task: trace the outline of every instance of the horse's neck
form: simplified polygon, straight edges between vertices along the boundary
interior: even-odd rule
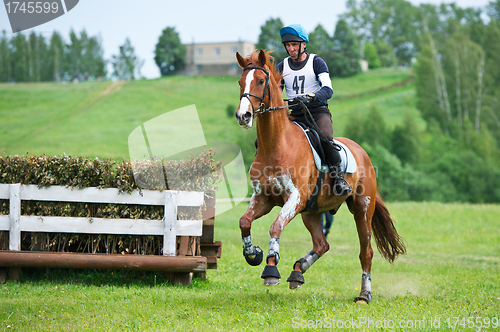
[[[287,108],[279,108],[286,106],[282,98],[281,90],[278,86],[278,82],[271,75],[269,92],[271,96],[269,105],[266,105],[266,107],[278,109],[263,113],[257,116],[256,120],[257,134],[257,142],[259,152],[264,154],[265,158],[275,158],[280,156],[287,145],[288,137],[291,133],[290,127],[293,125],[289,119]]]
[[[285,108],[264,113],[257,116],[257,137],[258,149],[263,151],[264,155],[273,156],[277,156],[281,154],[281,149],[287,141],[287,136],[291,134],[289,129],[292,124],[289,119],[287,109]]]

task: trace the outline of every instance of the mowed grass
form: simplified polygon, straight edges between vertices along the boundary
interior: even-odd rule
[[[353,218],[344,206],[336,216],[328,240],[332,248],[305,273],[306,284],[298,290],[289,290],[286,281],[294,262],[311,249],[310,237],[299,217],[295,218],[286,228],[280,239],[280,259],[281,285],[265,288],[260,277],[263,266],[253,267],[247,265],[243,257],[238,221],[248,205],[243,203],[216,218],[216,239],[224,243],[217,270],[209,270],[206,281],[196,280],[189,287],[171,286],[159,275],[152,273],[133,279],[128,274],[113,272],[76,271],[72,274],[53,270],[49,274],[27,275],[19,282],[10,281],[0,287],[0,328],[9,331],[79,331],[90,330],[113,331],[208,331],[288,331],[305,328],[316,330],[334,324],[346,327],[353,323],[361,330],[402,330],[401,326],[423,331],[436,330],[451,330],[450,324],[458,330],[473,330],[478,318],[485,325],[488,317],[492,330],[494,320],[500,318],[500,251],[498,218],[500,206],[432,203],[392,203],[387,205],[396,221],[397,229],[406,241],[408,253],[391,265],[376,252],[372,269],[373,301],[368,305],[357,305],[352,301],[359,293],[362,273],[357,255],[359,246]],[[269,215],[255,222],[252,229],[253,242],[267,251],[269,241],[268,228],[279,211],[276,207]],[[434,328],[439,321],[440,329]]]

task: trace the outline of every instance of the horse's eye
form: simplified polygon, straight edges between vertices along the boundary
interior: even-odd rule
[[[264,79],[260,79],[258,83],[259,85],[263,85],[264,83]]]

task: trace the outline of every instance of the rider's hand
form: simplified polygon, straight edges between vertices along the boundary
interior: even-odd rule
[[[313,98],[308,95],[304,95],[302,96],[298,96],[294,98],[294,102],[297,103],[302,103],[307,104],[313,101]]]

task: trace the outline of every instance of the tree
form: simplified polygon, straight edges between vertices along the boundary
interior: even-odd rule
[[[69,37],[71,42],[67,45],[65,55],[65,70],[68,74],[70,79],[72,79],[81,74],[82,65],[81,63],[82,61],[81,56],[83,52],[83,47],[81,41],[72,29],[71,29]]]
[[[48,81],[48,69],[46,65],[48,58],[48,47],[46,43],[45,39],[41,34],[37,36],[34,31],[29,35],[28,42],[28,47],[29,69],[30,81],[40,82],[41,81]]]
[[[392,153],[396,155],[401,161],[404,166],[406,163],[415,164],[419,161],[419,151],[420,143],[418,130],[416,126],[415,122],[413,118],[407,114],[405,117],[405,122],[401,125],[397,125],[392,134]]]
[[[342,19],[337,22],[333,39],[335,55],[330,72],[335,76],[345,77],[353,75],[361,71],[359,61],[360,59],[359,44],[356,37],[345,21]]]
[[[367,143],[372,146],[376,146],[380,145],[386,147],[386,148],[390,146],[390,137],[383,117],[381,113],[375,105],[371,105],[369,112],[364,116],[354,115],[346,126],[344,135],[358,143],[358,144]]]
[[[284,26],[279,18],[274,19],[270,17],[261,28],[261,32],[259,36],[256,48],[270,51],[271,50],[275,50],[271,55],[279,62],[283,59],[288,56],[288,55],[282,43],[279,31]]]
[[[375,38],[374,43],[375,46],[377,50],[378,55],[380,59],[382,68],[383,67],[392,67],[397,65],[397,60],[394,49],[389,44],[386,40],[379,38]]]
[[[384,198],[385,199],[393,201],[403,201],[409,199],[408,182],[415,182],[414,178],[415,176],[413,170],[408,166],[403,166],[398,158],[392,154],[384,147],[380,145],[373,145],[366,143],[362,145],[370,158],[376,173],[377,179],[377,189]]]
[[[103,57],[103,50],[101,46],[100,38],[96,37],[89,37],[84,29],[82,31],[79,38],[72,29],[70,32],[70,43],[67,47],[67,51],[65,55],[66,71],[70,78],[74,78],[80,76],[83,78],[88,78],[89,76],[98,77],[106,75],[106,70],[105,68],[106,62]]]
[[[381,66],[381,62],[377,52],[377,50],[374,44],[369,42],[366,42],[363,47],[364,57],[367,61],[370,69],[373,69],[378,68]]]
[[[29,81],[29,64],[27,55],[28,53],[28,44],[25,37],[22,33],[18,33],[11,39],[10,43],[11,51],[12,77],[11,77],[14,82],[25,82]]]
[[[346,124],[343,135],[359,144],[365,142],[364,137],[364,121],[362,116],[357,113],[356,113],[351,116],[350,121]]]
[[[375,105],[372,105],[367,116],[365,120],[364,127],[364,135],[363,140],[373,146],[380,145],[389,148],[390,146],[390,139],[389,132],[387,131],[385,122],[381,113]]]
[[[332,68],[335,56],[333,39],[322,26],[323,25],[318,25],[309,35],[309,39],[310,41],[307,47],[309,52],[317,54],[326,62],[328,67]]]
[[[416,89],[417,91],[417,106],[422,112],[424,116],[428,121],[432,117],[437,120],[444,132],[448,135],[450,134],[450,124],[452,120],[451,109],[445,77],[440,55],[431,33],[427,32],[428,43],[423,48],[416,71],[417,75]]]
[[[7,82],[11,80],[11,59],[10,52],[9,41],[6,35],[6,31],[4,30],[0,39],[0,82]]]
[[[97,77],[105,76],[107,74],[106,67],[106,61],[103,56],[104,52],[101,46],[101,42],[100,37],[91,37],[84,41],[84,45],[85,55],[83,59],[84,72],[90,76]]]
[[[492,20],[500,21],[500,0],[495,0],[497,1],[491,1],[487,7],[487,11],[489,16],[493,19]]]
[[[500,66],[498,65],[500,62],[500,21],[494,21],[492,20],[485,29],[485,42],[481,45],[485,52],[486,63],[485,74],[486,72],[485,83],[487,90],[484,102],[484,111],[483,113],[486,125],[494,136],[500,146]]]
[[[450,103],[453,110],[456,123],[461,133],[463,126],[464,118],[468,118],[474,125],[476,132],[480,130],[482,103],[484,99],[485,63],[485,57],[483,49],[477,44],[468,39],[466,35],[456,33],[449,39],[445,50],[444,64],[450,87]]]
[[[119,47],[119,55],[112,55],[112,63],[114,71],[113,74],[117,76],[121,80],[131,80],[135,79],[136,74],[140,77],[140,67],[142,66],[143,62],[135,55],[135,51],[128,38],[126,38],[125,44]]]
[[[64,57],[65,45],[63,40],[61,36],[58,32],[54,31],[51,37],[49,45],[49,60],[47,64],[49,75],[48,80],[52,80],[58,82],[62,80],[64,72]]]
[[[178,34],[175,30],[175,28],[167,27],[162,33],[156,46],[155,53],[155,62],[159,68],[162,76],[172,75],[185,67],[186,51],[186,47],[181,42]]]
[[[481,123],[483,116],[483,103],[486,91],[485,53],[479,45],[471,41],[465,34],[456,32],[440,50],[429,33],[428,36],[428,47],[422,52],[417,69],[417,94],[418,100],[417,105],[422,111],[427,120],[431,117],[435,118],[440,124],[445,133],[459,139],[463,137],[465,118],[474,124],[476,132],[480,131]],[[465,137],[466,143],[470,145],[470,140]]]
[[[382,66],[393,65],[389,52],[386,60],[383,54],[390,49],[393,53],[400,65],[409,66],[413,57],[417,55],[418,31],[416,18],[418,13],[417,8],[412,6],[410,2],[403,0],[363,0],[359,3],[355,0],[348,0],[346,6],[348,12],[340,17],[346,20],[355,33],[366,42],[374,43],[378,51],[382,62]]]

